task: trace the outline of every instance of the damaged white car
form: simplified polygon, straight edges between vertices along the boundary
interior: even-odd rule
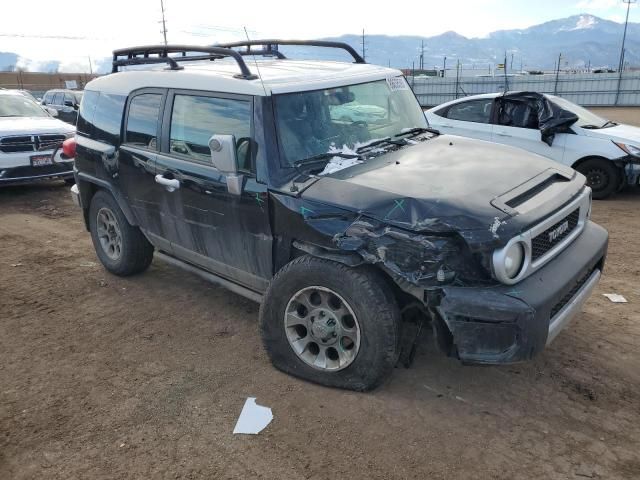
[[[593,190],[593,199],[604,199],[628,185],[638,185],[640,178],[640,128],[616,123],[601,117],[586,109],[557,96],[532,92],[510,92],[470,96],[442,104],[427,111],[426,116],[429,124],[443,132],[514,146],[546,157],[573,168],[585,175],[588,184]]]

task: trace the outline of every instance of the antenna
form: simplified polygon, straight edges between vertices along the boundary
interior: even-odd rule
[[[362,41],[361,39],[362,47],[362,56],[363,60],[366,60],[365,51],[365,31],[363,27],[362,34]]]
[[[255,64],[259,79],[260,79],[263,89],[265,96],[268,96],[266,88],[263,80],[261,74],[259,66],[255,55],[252,55]],[[251,42],[248,33],[246,26],[243,26],[244,30],[246,38],[247,38],[247,42]],[[250,46],[247,46],[248,50],[250,50]]]
[[[167,33],[165,15],[164,3],[163,0],[160,0],[161,5],[162,23],[162,30],[161,32],[163,35],[165,47],[167,44]]]

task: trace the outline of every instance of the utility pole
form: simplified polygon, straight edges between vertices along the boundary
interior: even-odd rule
[[[446,72],[446,65],[447,57],[445,56],[443,60],[443,67],[442,76],[444,79]]]
[[[365,51],[365,31],[363,27],[362,34],[362,41],[361,39],[362,45],[362,56],[363,60],[366,60]]]
[[[92,63],[91,58],[89,55],[88,58],[90,72],[91,76],[93,74],[92,67]]]
[[[559,78],[559,74],[561,65],[562,53],[560,53],[558,59],[557,67],[556,72],[556,76],[554,90],[554,95],[557,95],[558,82]]]
[[[167,44],[167,33],[165,16],[165,12],[163,0],[160,0],[161,5],[162,23],[162,31],[165,47]]]
[[[421,42],[421,46],[420,63],[420,70],[424,70],[424,40],[422,40]]]
[[[625,22],[624,29],[623,38],[621,48],[619,64],[618,69],[619,72],[622,72],[624,65],[624,60],[625,46],[626,38],[630,9],[631,3],[636,3],[637,0],[621,0],[627,4],[627,9]]]
[[[512,72],[513,68],[514,55],[513,51],[511,55],[510,69]]]

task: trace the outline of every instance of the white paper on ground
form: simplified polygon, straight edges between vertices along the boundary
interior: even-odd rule
[[[617,294],[603,294],[603,296],[607,297],[611,302],[616,303],[627,303],[627,301],[625,297],[621,295]]]
[[[255,397],[248,397],[246,400],[235,427],[232,434],[257,434],[265,428],[273,419],[273,415],[270,408],[262,406],[256,404]]]

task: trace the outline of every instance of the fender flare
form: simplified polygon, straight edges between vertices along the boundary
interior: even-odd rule
[[[100,189],[108,191],[116,201],[130,225],[137,226],[138,224],[136,217],[126,201],[123,194],[110,183],[106,181],[85,173],[76,171],[76,178],[80,192],[80,198],[85,220],[85,225],[89,230],[89,222],[88,215],[91,199],[97,190]],[[93,188],[87,188],[87,184],[93,185]]]

